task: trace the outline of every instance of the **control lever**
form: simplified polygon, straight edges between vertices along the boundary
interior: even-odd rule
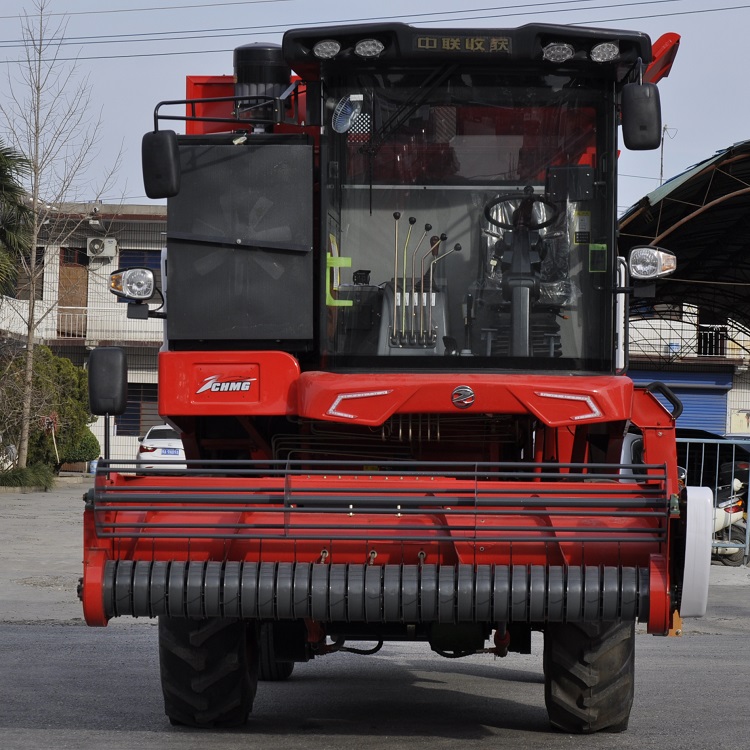
[[[466,294],[462,305],[462,309],[464,321],[464,347],[461,352],[462,356],[471,355],[471,326],[474,315],[473,314],[473,295],[469,294]]]
[[[440,243],[447,240],[447,235],[443,233],[439,236],[432,236],[430,240],[430,249],[421,257],[420,272],[420,288],[422,303],[420,306],[420,317],[419,344],[425,344],[424,317],[424,306],[431,303],[431,289],[429,300],[424,291],[424,275],[425,277],[424,265],[425,259],[431,254],[434,256],[438,256]]]
[[[398,224],[401,217],[401,213],[397,211],[393,213],[394,223],[394,255],[393,294],[392,338],[392,344],[399,344],[396,329],[397,323],[398,303],[397,305],[398,295],[398,261],[399,257],[398,234]]]
[[[436,264],[450,255],[461,250],[461,245],[457,242],[452,249],[436,257],[431,262],[430,269],[429,298],[429,306],[428,329],[430,343],[432,340],[432,303],[433,287],[434,269]]]
[[[432,225],[426,222],[424,231],[416,247],[412,256],[411,271],[411,288],[412,310],[409,339],[412,344],[416,343],[415,332],[415,325],[416,309],[419,302],[419,296],[416,291],[415,276],[415,263],[418,252],[429,231],[432,229]],[[422,291],[423,279],[420,282],[420,296]]]
[[[407,250],[413,226],[417,222],[416,218],[412,216],[409,219],[409,226],[403,250],[403,266],[401,302],[402,313],[401,318],[401,325],[400,334],[402,338],[406,338],[406,314],[408,295],[411,296],[411,291],[407,291]]]

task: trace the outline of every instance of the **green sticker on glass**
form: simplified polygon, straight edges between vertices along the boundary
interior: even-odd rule
[[[589,244],[589,273],[602,273],[607,271],[607,245],[603,244]]]

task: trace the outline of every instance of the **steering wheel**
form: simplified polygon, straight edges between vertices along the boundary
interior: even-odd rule
[[[502,194],[494,198],[484,206],[484,217],[492,225],[507,230],[513,230],[522,225],[530,230],[538,230],[551,226],[558,218],[560,209],[543,195],[534,195],[530,187],[526,187],[523,194],[516,193],[512,194]],[[492,209],[500,205],[513,201],[521,201],[514,213],[514,225],[495,219],[492,214]],[[531,209],[536,202],[551,210],[549,218],[542,222],[537,223],[531,221]]]

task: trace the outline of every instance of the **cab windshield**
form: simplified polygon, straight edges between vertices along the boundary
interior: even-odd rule
[[[327,86],[326,137],[326,316],[322,326],[323,352],[332,367],[392,367],[443,369],[487,367],[530,370],[610,370],[612,353],[612,235],[611,198],[604,186],[613,183],[606,135],[613,130],[606,113],[607,92],[579,80],[555,77],[503,80],[498,77],[439,72],[418,81],[413,73],[364,76]]]

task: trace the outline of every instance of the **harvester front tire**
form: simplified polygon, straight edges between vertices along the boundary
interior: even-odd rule
[[[549,624],[545,630],[544,645],[545,701],[550,721],[555,728],[569,733],[621,732],[627,729],[634,693],[635,622],[617,622],[613,623],[568,624]]]
[[[260,629],[259,646],[259,679],[262,681],[283,681],[288,679],[291,675],[294,669],[294,662],[278,662],[275,657],[274,636],[274,630],[272,625],[268,624],[263,624]]]
[[[237,620],[212,619],[200,620],[159,617],[159,646],[161,681],[166,714],[172,724],[203,728],[221,728],[236,727],[245,724],[252,707],[257,687],[258,668],[256,627]]]

